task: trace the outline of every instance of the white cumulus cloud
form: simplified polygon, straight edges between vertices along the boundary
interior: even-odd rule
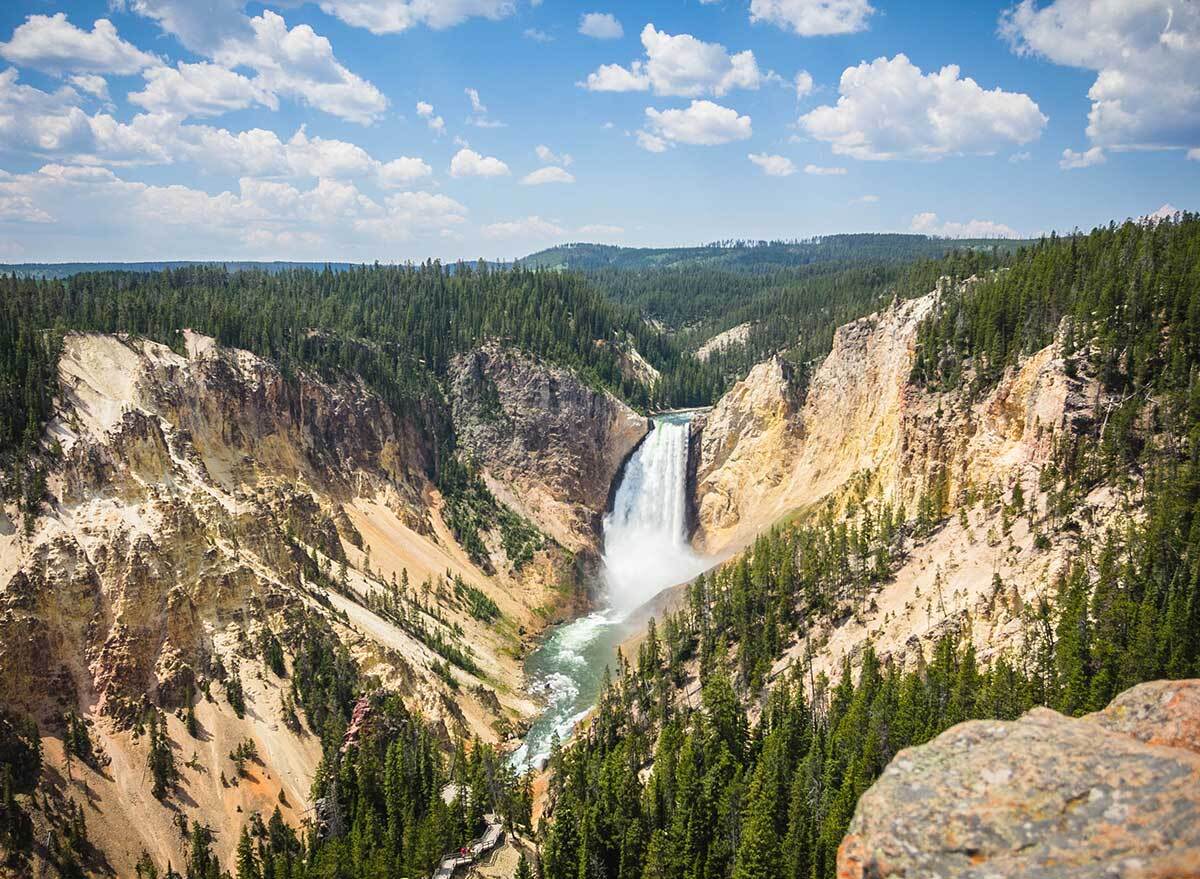
[[[524,185],[540,185],[558,183],[569,184],[575,182],[575,178],[570,172],[559,166],[550,165],[532,172],[521,179],[520,183]]]
[[[176,67],[158,66],[145,71],[146,86],[143,90],[127,95],[130,101],[152,111],[172,112],[188,116],[210,116],[241,109],[257,104],[278,110],[278,100],[273,92],[261,87],[248,77],[224,67],[207,62],[192,63],[180,62]]]
[[[540,160],[546,164],[559,165],[564,167],[568,167],[573,163],[573,159],[571,155],[565,153],[557,154],[546,145],[538,145],[535,149],[535,153]]]
[[[105,101],[110,99],[107,80],[103,76],[96,74],[75,74],[68,77],[68,81],[79,90],[96,98]]]
[[[656,153],[666,152],[670,147],[668,141],[663,138],[643,130],[638,130],[635,135],[637,144],[643,149],[649,152]]]
[[[1028,95],[995,89],[986,90],[970,78],[961,78],[958,65],[949,65],[926,75],[902,53],[891,59],[882,57],[845,70],[841,77],[837,105],[823,105],[800,117],[800,125],[811,137],[831,144],[835,153],[865,160],[908,159],[935,159],[961,154],[990,154],[1005,146],[1025,144],[1039,137],[1048,119]]]
[[[213,55],[213,60],[227,67],[247,66],[257,71],[256,81],[263,87],[350,121],[369,124],[387,108],[387,99],[377,87],[352,72],[336,59],[330,41],[305,24],[289,29],[283,17],[266,9],[260,16],[250,19],[252,38],[227,40]]]
[[[1057,0],[1041,7],[1030,0],[1022,0],[1002,15],[1000,29],[1018,54],[1041,57],[1058,64],[1096,72],[1096,77],[1087,94],[1091,102],[1086,133],[1093,145],[1109,148],[1195,148],[1200,142],[1200,17],[1200,4],[1187,0]]]
[[[620,22],[610,13],[591,12],[583,15],[580,20],[579,33],[597,39],[618,39],[624,36],[624,31]]]
[[[1004,224],[988,220],[973,219],[965,223],[953,222],[939,222],[937,214],[929,211],[913,216],[910,226],[911,231],[937,237],[960,238],[1020,238],[1021,236],[1017,231]]]
[[[319,0],[319,6],[325,12],[352,26],[366,29],[376,34],[398,33],[422,25],[435,29],[445,29],[459,24],[473,17],[497,20],[513,14],[516,4],[511,0]]]
[[[661,110],[646,108],[647,124],[650,134],[669,142],[697,145],[718,145],[748,139],[752,136],[752,120],[748,115],[738,115],[737,111],[706,100],[693,100],[688,108]]]
[[[121,38],[112,22],[106,19],[97,19],[89,32],[68,22],[67,14],[60,12],[51,16],[31,15],[15,29],[9,42],[0,44],[0,56],[12,63],[52,73],[76,72],[81,73],[133,74],[147,67],[161,63],[158,58],[137,48]]]
[[[244,0],[207,0],[203,4],[190,0],[123,0],[122,6],[153,20],[166,32],[176,37],[187,48],[231,72],[245,68],[254,72],[253,85],[264,93],[297,101],[341,118],[366,125],[378,118],[388,106],[388,100],[376,86],[349,70],[335,55],[330,41],[305,24],[289,28],[282,16],[268,9],[252,19],[243,13]]]
[[[1093,147],[1084,151],[1075,151],[1068,148],[1064,150],[1059,163],[1060,167],[1066,170],[1085,168],[1105,163],[1107,159],[1101,147]]]
[[[642,30],[641,39],[646,55],[644,60],[636,60],[627,68],[617,64],[603,65],[588,76],[581,86],[592,91],[651,91],[659,95],[694,97],[708,94],[721,96],[736,88],[758,89],[768,76],[760,71],[753,52],[749,49],[731,55],[722,44],[704,42],[689,34],[673,35],[657,30],[651,22]]]
[[[418,116],[425,119],[428,127],[438,136],[445,132],[445,123],[443,117],[436,115],[433,105],[424,101],[418,101],[416,105],[416,111]]]
[[[813,164],[807,164],[804,169],[805,174],[814,175],[838,176],[847,174],[847,169],[843,167],[838,167],[820,166]]]
[[[456,178],[469,177],[496,177],[509,175],[510,171],[507,165],[496,157],[486,157],[471,149],[464,147],[457,152],[451,160],[450,169],[451,176]]]
[[[773,24],[802,36],[818,36],[854,33],[866,29],[868,20],[875,10],[866,0],[752,0],[750,10],[752,22],[763,22]]]
[[[379,180],[383,186],[396,187],[407,185],[432,175],[432,167],[422,159],[413,157],[401,157],[381,164],[378,169]]]
[[[759,167],[767,176],[784,177],[793,175],[797,170],[796,165],[788,158],[780,155],[758,154],[752,153],[748,155],[750,161]]]
[[[207,172],[238,175],[373,180],[385,187],[430,176],[433,170],[420,158],[400,157],[385,163],[355,144],[346,141],[309,136],[302,125],[286,142],[273,132],[259,128],[237,131],[200,124],[186,124],[180,113],[155,111],[138,114],[126,124],[103,112],[91,114],[79,107],[81,96],[73,87],[65,86],[52,93],[19,83],[15,68],[0,72],[0,151],[20,152],[66,164],[150,165],[191,164]]]
[[[25,222],[38,222],[37,228],[15,230],[16,243],[40,255],[68,252],[81,259],[110,258],[115,251],[130,259],[161,259],[165,253],[195,258],[314,258],[314,254],[327,254],[331,258],[374,258],[391,243],[430,236],[465,221],[468,209],[447,196],[420,192],[398,192],[380,201],[370,197],[347,181],[320,180],[307,189],[282,181],[241,177],[236,188],[214,193],[181,185],[153,185],[125,180],[107,168],[52,163],[26,174],[0,175],[0,213],[21,213]],[[185,240],[186,254],[178,249]]]
[[[812,93],[814,86],[814,82],[813,78],[809,72],[805,70],[801,70],[795,74],[793,82],[797,98],[803,98]]]

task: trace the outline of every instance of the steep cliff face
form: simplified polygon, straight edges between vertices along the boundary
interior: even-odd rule
[[[1200,680],[1144,683],[1118,697],[1105,711],[1075,720],[1040,707],[1014,722],[974,721],[954,727],[927,744],[901,752],[861,799],[838,857],[838,879],[882,879],[913,876],[972,877],[1111,877],[1177,879],[1200,876]]]
[[[54,450],[47,502],[27,535],[11,509],[0,532],[0,704],[41,719],[55,797],[82,796],[105,805],[88,819],[89,833],[117,875],[129,875],[143,848],[159,863],[182,862],[173,809],[220,829],[224,814],[281,809],[296,824],[306,808],[321,741],[290,703],[288,669],[315,625],[347,649],[360,669],[448,731],[495,741],[510,736],[536,708],[522,693],[523,635],[538,630],[558,602],[569,557],[549,543],[520,566],[479,566],[456,541],[442,516],[444,502],[431,480],[441,419],[450,417],[437,401],[396,413],[355,378],[331,382],[303,374],[287,378],[271,363],[188,332],[182,352],[127,336],[68,335],[60,364],[58,413],[47,429],[46,445]],[[621,458],[638,438],[639,420],[610,398],[584,388],[567,373],[494,353],[506,412],[514,427],[505,453],[490,459],[504,496],[553,500],[537,508],[546,531],[578,536],[599,510]],[[135,730],[151,705],[164,709],[181,768],[180,793],[168,808],[150,796],[145,778],[146,742]],[[66,768],[57,728],[65,711],[84,716],[100,759]],[[245,738],[254,741],[262,758],[239,783],[227,755]],[[499,616],[477,617],[467,588],[479,589],[494,603]],[[278,640],[286,658],[283,679],[266,661],[263,643]],[[226,694],[232,681],[240,681],[247,707],[240,718]],[[229,864],[237,834],[217,834],[217,854]],[[464,419],[468,450],[491,450]],[[188,705],[196,712],[197,737],[183,728]],[[540,406],[549,412],[547,431],[536,434]],[[526,448],[536,459],[524,471],[515,465]]]
[[[543,365],[522,354],[490,345],[457,357],[452,367],[450,391],[454,424],[459,447],[481,468],[496,495],[566,547],[573,549],[595,548],[610,488],[622,464],[649,430],[649,422],[610,394],[584,385],[571,371]]]
[[[697,516],[695,542],[701,550],[716,554],[738,539],[732,535],[751,534],[775,520],[774,513],[757,514],[756,507],[764,498],[780,491],[803,441],[802,390],[796,385],[793,367],[778,357],[754,366],[747,378],[734,386],[709,412],[696,416],[692,422],[693,505]]]
[[[1047,507],[1038,477],[1061,437],[1087,429],[1108,404],[1094,380],[1070,374],[1053,344],[1025,358],[982,397],[972,397],[966,389],[938,393],[911,381],[918,326],[937,304],[936,291],[839,328],[831,352],[816,370],[803,399],[786,365],[776,359],[759,365],[697,424],[694,500],[697,514],[694,542],[702,551],[723,555],[747,543],[754,535],[785,517],[805,514],[828,505],[843,511],[871,502],[877,515],[884,503],[913,519],[923,501],[937,495],[942,525],[933,534],[905,540],[899,569],[867,599],[844,604],[829,620],[814,621],[808,639],[787,649],[775,672],[811,649],[820,668],[834,671],[869,640],[884,654],[903,655],[972,617],[974,641],[985,658],[1008,648],[1018,633],[1021,608],[1050,584],[1081,535],[1096,533],[1115,518],[1131,514],[1135,504],[1109,490],[1098,490],[1081,503],[1079,534],[1063,533],[1052,544],[1040,538],[1037,523]],[[1027,499],[1019,513],[1010,500],[1017,485]]]
[[[937,295],[932,294],[838,328],[832,350],[812,377],[806,398],[801,400],[789,372],[778,359],[761,364],[719,401],[703,425],[695,491],[699,521],[696,544],[703,549],[714,552],[743,542],[778,518],[821,499],[843,487],[856,472],[884,467],[902,467],[903,421],[910,404],[908,382],[917,327],[933,306]]]
[[[936,474],[945,473],[951,500],[967,488],[1010,482],[1046,461],[1059,434],[1088,424],[1099,395],[1095,383],[1069,376],[1053,345],[1031,355],[981,400],[972,400],[966,392],[934,393],[910,382],[918,327],[937,303],[936,292],[838,328],[832,350],[816,370],[802,401],[781,361],[762,363],[723,397],[703,422],[695,491],[699,519],[696,544],[713,552],[742,542],[782,516],[839,494],[854,480],[882,498],[911,508]]]

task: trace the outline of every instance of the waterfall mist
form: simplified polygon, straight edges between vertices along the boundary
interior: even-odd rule
[[[624,616],[665,589],[694,577],[706,568],[706,562],[693,551],[687,540],[687,483],[689,418],[685,415],[657,418],[653,429],[627,463],[614,499],[613,507],[604,520],[603,570],[607,602],[615,612]]]
[[[594,703],[602,685],[605,667],[613,663],[618,645],[634,629],[628,619],[631,612],[663,590],[696,576],[712,563],[693,552],[687,541],[687,485],[689,414],[656,417],[652,431],[626,464],[613,500],[613,508],[604,519],[602,608],[555,629],[525,661],[531,691],[545,698],[545,711],[534,720],[520,748],[510,758],[517,770],[542,765],[556,736],[564,741]]]

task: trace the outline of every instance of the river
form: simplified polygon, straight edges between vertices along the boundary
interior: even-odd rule
[[[565,741],[578,721],[586,715],[597,698],[606,666],[614,666],[617,646],[633,631],[630,615],[664,589],[689,580],[711,564],[693,551],[688,541],[686,486],[690,413],[675,413],[655,417],[652,429],[624,467],[611,509],[603,519],[602,604],[595,612],[554,629],[526,661],[526,674],[532,693],[545,699],[546,709],[533,723],[521,746],[513,755],[513,764],[522,769],[540,765],[548,755],[554,735]]]

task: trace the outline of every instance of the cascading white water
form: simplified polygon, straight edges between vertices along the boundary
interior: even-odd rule
[[[685,416],[666,416],[656,421],[653,429],[628,462],[613,502],[613,507],[604,520],[604,576],[609,606],[618,613],[628,614],[666,588],[691,578],[705,569],[704,561],[691,550],[686,534],[689,419]]]
[[[616,648],[631,630],[626,622],[630,613],[668,587],[686,581],[708,567],[706,561],[691,550],[686,533],[689,414],[675,414],[655,418],[652,430],[626,464],[610,510],[603,520],[603,556],[604,608],[556,629],[525,663],[531,691],[546,696],[547,709],[531,726],[521,747],[511,757],[519,771],[540,764],[549,752],[553,736],[565,738],[593,704],[599,692],[605,667],[614,661]]]

